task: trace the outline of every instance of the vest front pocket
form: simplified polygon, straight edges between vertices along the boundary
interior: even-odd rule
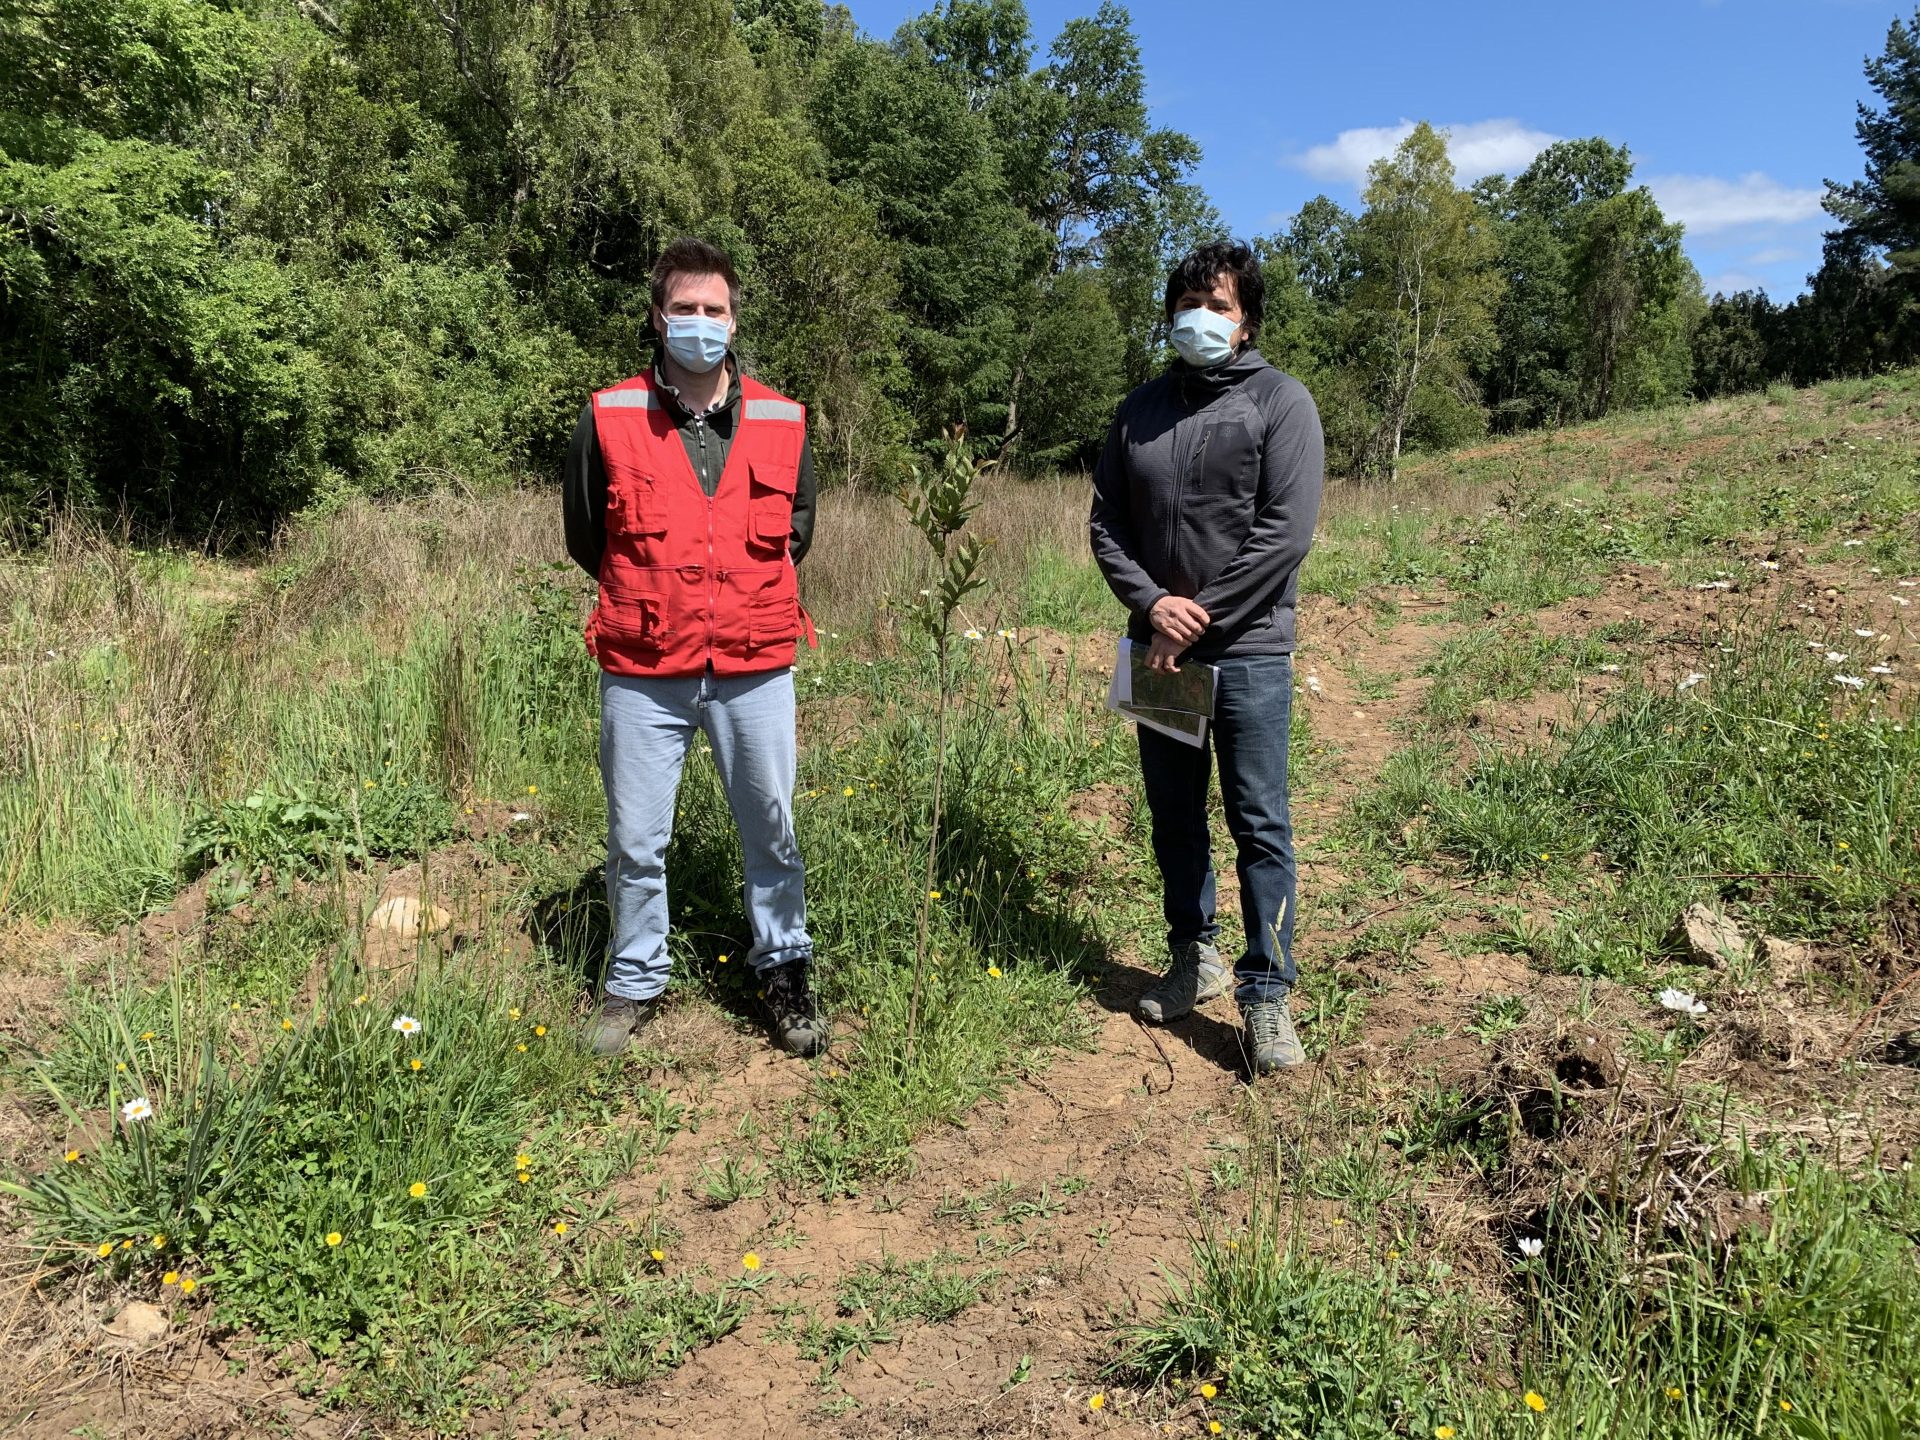
[[[791,535],[793,503],[797,482],[797,470],[792,466],[756,460],[750,464],[750,516],[747,540],[750,552],[769,558],[784,554]]]
[[[791,643],[798,631],[798,598],[795,572],[790,564],[784,563],[729,569],[723,573],[719,622],[715,639],[718,650],[743,658],[783,642]]]
[[[666,597],[662,594],[603,586],[595,615],[595,629],[598,637],[628,647],[651,650],[662,649],[669,633]]]
[[[607,501],[607,529],[610,535],[650,538],[664,535],[667,530],[667,505],[654,478],[623,467],[610,467]]]

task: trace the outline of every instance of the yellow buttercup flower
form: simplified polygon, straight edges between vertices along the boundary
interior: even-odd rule
[[[856,792],[852,786],[848,786],[843,788],[843,797],[852,797]]]
[[[516,1155],[515,1162],[516,1167],[520,1169],[525,1169],[530,1167],[533,1162],[531,1156],[523,1152]]]
[[[528,1183],[531,1177],[529,1171],[522,1170],[517,1173],[516,1179],[519,1183],[524,1184]]]
[[[1099,1411],[1105,1406],[1105,1398],[1104,1393],[1096,1393],[1089,1397],[1088,1404],[1089,1409],[1093,1411]]]
[[[1213,1435],[1218,1435],[1223,1433],[1224,1427],[1218,1420],[1211,1420],[1208,1424],[1208,1432]]]
[[[280,1024],[280,1028],[285,1032],[291,1032],[294,1028],[294,1023],[291,1018],[283,1018]]]
[[[162,1275],[161,1282],[164,1286],[172,1286],[179,1283],[180,1277],[177,1271],[169,1270]]]
[[[544,1037],[547,1033],[547,1027],[543,1024],[534,1026],[534,1034],[538,1037]]]
[[[1530,1390],[1524,1395],[1524,1402],[1528,1408],[1537,1413],[1544,1413],[1547,1407],[1547,1403],[1544,1397],[1537,1392]]]
[[[524,1042],[516,1044],[515,1050],[519,1053],[527,1053],[528,1047]]]
[[[99,1258],[105,1258],[111,1255],[115,1246],[110,1240],[102,1243],[97,1248],[96,1253]]]
[[[1435,1440],[1452,1440],[1456,1433],[1453,1427],[1443,1424],[1435,1428],[1434,1433]]]
[[[538,795],[538,785],[529,785],[526,792],[530,795]]]
[[[167,1243],[167,1236],[163,1233],[157,1233],[152,1236],[151,1243],[155,1249],[161,1249],[165,1247]]]
[[[1779,1402],[1780,1407],[1783,1412],[1791,1412],[1793,1408],[1791,1402],[1782,1398]]]
[[[343,1241],[343,1237],[341,1233],[337,1231],[331,1231],[326,1235],[325,1240],[326,1245],[330,1247],[338,1247]]]
[[[417,1199],[424,1198],[428,1192],[428,1187],[425,1181],[416,1181],[411,1184],[408,1192],[411,1197]]]
[[[140,1037],[141,1041],[151,1041],[157,1037],[156,1032],[149,1030],[142,1033]],[[1841,848],[1846,848],[1843,842]]]
[[[1204,1399],[1210,1400],[1216,1397],[1217,1393],[1217,1388],[1211,1383],[1203,1383],[1200,1387],[1199,1392]]]
[[[758,1270],[761,1266],[761,1260],[757,1253],[749,1251],[743,1256],[741,1262],[744,1268],[750,1272]]]
[[[929,899],[938,900],[942,898],[940,890],[929,890],[927,893]]]
[[[563,1236],[567,1234],[571,1226],[565,1220],[554,1223],[553,1230],[556,1235]]]
[[[418,1072],[424,1069],[424,1062],[417,1057],[410,1060],[409,1065],[411,1071]]]
[[[81,1159],[81,1152],[77,1149],[69,1149],[64,1154],[64,1162],[69,1164],[76,1163]]]
[[[507,1013],[510,1020],[516,1021],[521,1018],[521,1010],[517,1007],[511,1007]]]
[[[664,1263],[665,1255],[662,1250],[656,1248],[649,1251],[650,1258],[657,1263]]]
[[[1671,1400],[1679,1400],[1683,1395],[1683,1391],[1680,1386],[1666,1386],[1664,1392],[1667,1398]]]
[[[179,1281],[179,1287],[183,1295],[191,1295],[197,1287],[197,1283],[192,1277],[182,1277]]]
[[[989,966],[987,972],[990,977],[996,979],[1003,978],[1002,972],[998,966]]]

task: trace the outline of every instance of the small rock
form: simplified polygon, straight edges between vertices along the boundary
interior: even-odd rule
[[[1813,947],[1797,942],[1768,935],[1759,939],[1760,954],[1770,969],[1776,983],[1785,983],[1803,976],[1813,967]]]
[[[439,933],[451,924],[452,916],[440,906],[425,906],[418,898],[411,896],[394,896],[382,902],[369,917],[369,927],[408,937],[416,937],[423,933],[430,935]]]
[[[103,1322],[102,1328],[108,1334],[122,1340],[142,1346],[154,1344],[165,1337],[170,1328],[169,1318],[160,1308],[143,1301],[130,1301],[110,1320]]]
[[[1752,956],[1752,943],[1729,917],[1715,907],[1697,901],[1684,912],[1672,938],[1676,949],[1682,949],[1693,962],[1714,967],[1724,967],[1749,960]]]

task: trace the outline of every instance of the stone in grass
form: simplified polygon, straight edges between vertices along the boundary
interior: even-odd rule
[[[102,1324],[102,1328],[108,1335],[131,1344],[142,1346],[152,1345],[165,1338],[170,1328],[169,1318],[160,1308],[146,1301],[128,1301],[113,1317]]]
[[[1751,961],[1754,944],[1724,912],[1712,905],[1696,902],[1688,907],[1677,924],[1672,939],[1673,948],[1695,963],[1722,968]]]
[[[424,905],[417,897],[401,895],[391,897],[381,903],[369,917],[369,928],[413,939],[423,933],[430,935],[438,934],[451,924],[452,916],[440,906]]]
[[[1764,934],[1759,940],[1760,952],[1770,971],[1776,984],[1785,985],[1804,977],[1814,966],[1814,951],[1811,945]]]

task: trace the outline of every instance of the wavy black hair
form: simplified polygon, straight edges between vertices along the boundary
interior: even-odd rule
[[[1257,338],[1264,312],[1264,279],[1258,259],[1250,246],[1241,241],[1218,241],[1203,244],[1184,257],[1172,270],[1167,281],[1164,303],[1165,317],[1171,323],[1176,302],[1189,290],[1210,292],[1222,274],[1233,275],[1249,345]]]

